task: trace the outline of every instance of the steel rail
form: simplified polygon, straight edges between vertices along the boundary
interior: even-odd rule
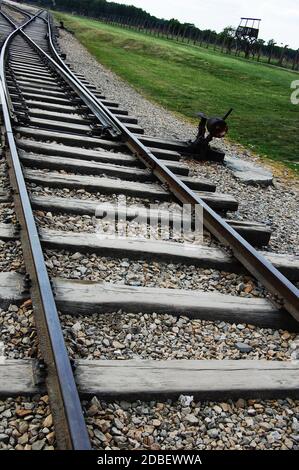
[[[48,28],[48,39],[51,49],[54,53],[55,58],[57,58],[58,62],[51,57],[30,38],[23,30],[23,27],[19,31],[24,34],[26,38],[39,54],[43,55],[48,61],[57,74],[58,72],[66,82],[81,99],[98,120],[104,131],[109,133],[113,138],[117,138],[121,137],[121,131],[116,124],[107,114],[104,109],[98,106],[98,100],[88,89],[84,84],[82,84],[61,59],[57,53],[52,40],[52,34],[49,20],[48,21],[44,18],[40,17],[46,24]],[[40,15],[44,10],[37,12],[36,17]],[[47,17],[49,18],[49,12]]]
[[[29,19],[35,15],[31,13],[20,8],[14,5],[9,4],[3,1],[0,4],[2,3],[2,5],[6,6],[6,7],[16,11],[24,15],[29,17]]]
[[[72,80],[78,84],[84,91],[85,95],[88,95],[92,101],[93,105],[95,103],[97,108],[99,108],[99,104],[100,102],[96,96],[80,81],[67,65],[62,59],[56,49],[54,43],[53,39],[54,35],[53,30],[51,23],[51,16],[52,15],[48,14],[48,21],[42,18],[47,24],[48,30],[48,37],[49,41],[50,49],[54,57],[56,62],[60,65],[61,68],[65,70],[70,77],[72,77]],[[109,125],[114,130],[114,135],[121,136],[122,134],[122,129],[118,125],[116,121],[109,116]],[[103,112],[105,115],[105,119],[107,119],[107,115],[105,107],[101,105],[101,113],[97,118],[102,119]],[[103,123],[105,126],[105,121]]]
[[[16,26],[13,22],[1,9],[0,7],[0,14],[7,22],[13,29],[14,30]],[[4,43],[6,39],[6,37],[3,41],[3,38],[1,41]],[[0,51],[1,49],[1,42],[0,44]]]
[[[44,258],[32,210],[12,129],[10,113],[5,91],[5,75],[4,59],[6,51],[11,41],[20,31],[20,26],[7,38],[1,51],[0,92],[0,100],[5,127],[6,151],[12,187],[14,194],[15,208],[21,228],[21,238],[26,269],[29,274],[32,285],[31,294],[33,302],[40,349],[45,365],[45,378],[53,416],[58,448],[66,450],[89,450],[91,447],[79,397],[71,365],[65,344],[53,293]],[[33,21],[34,17],[27,22]]]
[[[5,47],[6,42],[5,41],[2,47],[3,55],[1,52],[0,61],[0,73],[1,79],[3,86],[4,91],[8,105],[11,119],[16,122],[17,121],[17,117],[14,111],[14,108],[9,94],[7,85],[6,81],[5,66],[8,54],[8,49],[9,48]],[[14,30],[6,39],[8,45],[13,37],[17,31],[19,31],[21,27],[25,27],[39,15],[40,12],[33,16],[26,22],[22,25],[18,26],[6,15],[2,12],[1,12],[4,17],[9,21]]]
[[[1,10],[1,2],[0,4],[0,13],[2,17],[6,20],[13,29],[13,30],[17,27],[13,21]],[[3,42],[3,45],[6,39],[5,37],[5,39]],[[0,47],[0,51],[1,49],[3,47]]]
[[[17,26],[9,16],[0,9],[0,14],[9,22],[12,27],[16,28]]]
[[[96,98],[90,90],[86,89],[86,92],[97,101],[97,104],[101,109],[121,132],[125,142],[132,151],[152,172],[162,183],[167,185],[171,193],[183,204],[199,205],[202,209],[203,213],[203,224],[208,231],[223,244],[230,247],[235,258],[240,261],[245,268],[265,287],[275,296],[279,296],[283,303],[284,308],[299,322],[299,290],[264,257],[260,254],[241,236],[231,227],[212,209],[199,197],[191,190],[164,164],[150,152],[134,134],[128,130],[124,124],[105,106]],[[53,43],[51,25],[48,20],[49,35],[51,48],[55,54],[57,60],[62,61]],[[79,84],[79,80],[75,77],[76,80]],[[65,68],[69,69],[65,64]]]

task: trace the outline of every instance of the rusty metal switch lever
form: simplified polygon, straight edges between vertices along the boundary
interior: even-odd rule
[[[224,157],[224,153],[218,150],[214,149],[210,147],[210,142],[215,138],[223,138],[227,134],[228,130],[228,126],[226,120],[232,112],[234,110],[231,108],[226,114],[223,118],[219,117],[212,117],[210,118],[201,112],[197,113],[200,118],[198,129],[198,133],[196,139],[189,144],[188,151],[195,155],[199,160],[211,160],[222,161]]]

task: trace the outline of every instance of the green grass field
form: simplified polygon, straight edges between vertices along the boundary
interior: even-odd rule
[[[56,19],[64,21],[65,26],[74,32],[77,38],[99,61],[127,81],[145,96],[190,120],[197,122],[194,116],[197,111],[203,111],[211,115],[223,114],[231,107],[235,108],[230,120],[230,138],[244,145],[258,154],[283,163],[298,172],[299,168],[299,105],[290,104],[291,82],[299,79],[298,73],[277,69],[261,64],[251,62],[195,46],[187,45],[164,39],[155,38],[144,34],[108,25],[81,17],[55,13]]]

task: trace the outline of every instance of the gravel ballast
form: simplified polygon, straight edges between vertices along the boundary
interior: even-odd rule
[[[0,222],[3,223],[8,223],[6,224],[15,223],[16,221],[16,217],[13,204],[9,203],[2,203],[4,204],[0,204]]]
[[[101,257],[94,254],[83,254],[79,252],[72,253],[67,251],[45,250],[46,263],[51,276],[72,279],[79,279],[87,281],[103,281],[121,285],[155,287],[174,289],[185,289],[207,291],[216,291],[220,293],[245,297],[263,297],[267,295],[264,289],[251,277],[237,274],[181,264],[170,264],[163,262],[153,262],[136,261],[126,258],[117,258]]]
[[[213,322],[198,320],[192,320],[184,316],[178,317],[166,314],[137,314],[122,312],[107,314],[78,316],[62,315],[61,319],[65,337],[69,352],[74,359],[115,359],[120,360],[131,359],[144,360],[148,359],[161,360],[187,359],[191,360],[230,359],[249,359],[290,360],[293,351],[292,346],[297,343],[298,339],[295,334],[280,330],[264,329],[252,325],[242,324],[230,324],[226,322]]]
[[[7,271],[11,271],[24,272],[24,265],[22,257],[23,257],[22,250],[21,241],[6,241],[0,240],[0,271],[4,272]]]
[[[127,204],[145,205],[149,206],[150,204],[159,203],[161,204],[161,201],[156,201],[151,199],[145,198],[141,198],[129,196],[125,196],[120,193],[111,193],[109,194],[97,192],[90,192],[83,189],[74,189],[72,190],[68,188],[57,188],[44,186],[38,186],[34,183],[30,183],[26,185],[31,191],[32,195],[37,196],[42,196],[66,198],[74,198],[81,199],[85,201],[91,200],[92,201],[96,201],[100,203],[104,202],[107,203],[118,203],[121,197],[125,197]]]
[[[72,216],[68,214],[53,215],[51,212],[35,211],[36,220],[40,227],[68,232],[85,233],[96,233],[99,237],[104,238],[115,235],[121,238],[128,238],[132,239],[138,237],[138,239],[146,239],[164,241],[180,242],[181,243],[186,242],[201,245],[203,244],[203,235],[205,245],[213,243],[208,233],[203,234],[199,231],[198,233],[190,232],[183,234],[176,232],[170,231],[168,227],[153,226],[131,222],[126,222],[114,223],[86,215],[82,216]]]
[[[20,397],[8,398],[4,400],[0,400],[0,450],[54,450],[55,444],[55,435],[53,427],[53,421],[48,404],[49,400],[47,395],[42,396],[38,395],[31,398],[27,397]]]
[[[38,344],[31,300],[28,300],[20,306],[12,304],[5,310],[0,309],[0,341],[3,345],[3,349],[4,357],[11,359],[20,359],[37,357],[38,351],[37,353]]]
[[[9,189],[9,181],[7,171],[7,166],[5,160],[2,158],[1,153],[1,149],[0,152],[0,186],[1,190],[7,190],[8,193]]]
[[[92,400],[82,402],[87,414],[86,420],[94,449],[119,449],[130,450],[134,449],[161,450],[270,450],[299,450],[299,434],[299,401],[287,400],[270,401],[242,400],[219,403],[209,402],[195,402],[192,397],[181,396],[178,401],[168,400],[164,402],[153,401],[146,403],[139,401],[132,403],[124,401],[107,403],[94,396]]]

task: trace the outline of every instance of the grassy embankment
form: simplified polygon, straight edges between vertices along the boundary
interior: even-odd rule
[[[234,107],[234,113],[230,119],[230,138],[242,144],[263,157],[267,157],[277,162],[283,162],[298,173],[299,167],[299,105],[293,105],[290,100],[291,92],[290,85],[292,81],[299,79],[298,73],[283,70],[221,54],[202,48],[156,38],[140,33],[104,24],[100,22],[80,17],[56,13],[56,19],[64,21],[66,27],[74,32],[78,40],[103,64],[115,72],[150,99],[194,122],[194,114],[200,110],[212,115],[225,113],[230,107]]]

